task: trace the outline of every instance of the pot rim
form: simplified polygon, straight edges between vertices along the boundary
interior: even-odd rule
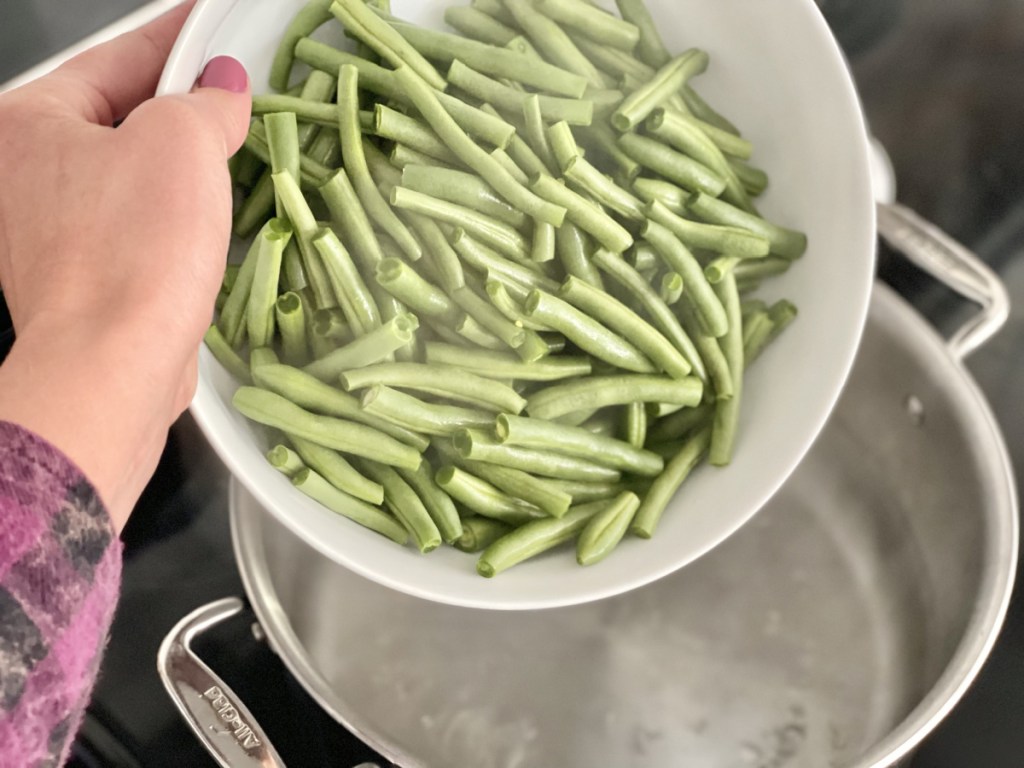
[[[917,339],[928,347],[928,354],[941,358],[955,378],[955,385],[965,408],[970,409],[973,443],[985,453],[983,465],[989,468],[993,478],[984,544],[984,566],[978,588],[976,602],[961,639],[945,669],[918,705],[884,738],[873,746],[850,768],[887,768],[906,756],[922,742],[959,702],[988,658],[1003,625],[1014,585],[1018,555],[1018,498],[1008,449],[988,401],[964,364],[912,306],[885,284],[876,280],[870,303],[884,308],[880,312],[897,314]],[[230,516],[233,547],[245,590],[272,648],[315,701],[337,721],[378,752],[404,768],[420,768],[423,764],[372,732],[349,703],[344,701],[314,667],[290,624],[284,608],[277,599],[263,555],[263,527],[240,513],[238,501],[242,488],[233,477],[230,488]]]

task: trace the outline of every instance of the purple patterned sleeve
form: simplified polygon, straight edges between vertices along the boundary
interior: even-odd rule
[[[121,547],[106,511],[90,483],[66,457],[43,439],[13,424],[0,422],[0,768],[19,766],[52,767],[62,765],[89,698],[113,616],[120,581]]]

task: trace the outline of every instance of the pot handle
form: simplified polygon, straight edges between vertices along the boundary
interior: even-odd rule
[[[179,622],[164,639],[159,650],[157,661],[158,672],[169,694],[201,742],[222,768],[284,768],[284,764],[262,729],[249,711],[233,692],[191,649],[192,641],[206,631],[240,613],[244,606],[241,599],[233,597],[213,602],[194,611]],[[356,768],[378,768],[371,764],[364,764]]]
[[[1010,306],[1008,292],[999,277],[975,254],[934,225],[926,221],[910,209],[897,203],[877,203],[878,231],[883,240],[906,257],[917,266],[965,298],[980,306],[980,311],[966,322],[947,342],[948,349],[955,358],[962,360],[985,343],[1002,327],[1008,318]]]

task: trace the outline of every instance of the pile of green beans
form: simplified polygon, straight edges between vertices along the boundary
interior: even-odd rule
[[[753,146],[693,88],[711,61],[699,48],[671,55],[641,0],[618,0],[619,17],[583,0],[475,0],[444,15],[457,34],[416,27],[393,16],[388,0],[311,0],[284,32],[270,78],[274,93],[257,96],[249,139],[231,165],[238,195],[234,232],[246,255],[226,269],[216,320],[205,337],[210,351],[240,383],[233,401],[239,413],[267,428],[269,464],[322,506],[392,540],[426,553],[444,544],[478,554],[477,572],[487,577],[572,540],[579,565],[591,565],[609,555],[626,535],[649,538],[685,479],[699,464],[729,465],[737,441],[745,371],[797,315],[787,300],[769,304],[752,295],[764,280],[787,271],[808,247],[804,234],[762,217],[754,202],[769,184],[766,173],[750,163]],[[340,25],[357,48],[349,53],[311,39],[323,25]]]

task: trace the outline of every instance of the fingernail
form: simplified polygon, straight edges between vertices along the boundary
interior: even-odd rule
[[[244,93],[248,87],[248,75],[243,65],[235,58],[228,56],[217,56],[209,61],[203,71],[198,81],[198,87],[203,88],[216,88],[235,93]]]

